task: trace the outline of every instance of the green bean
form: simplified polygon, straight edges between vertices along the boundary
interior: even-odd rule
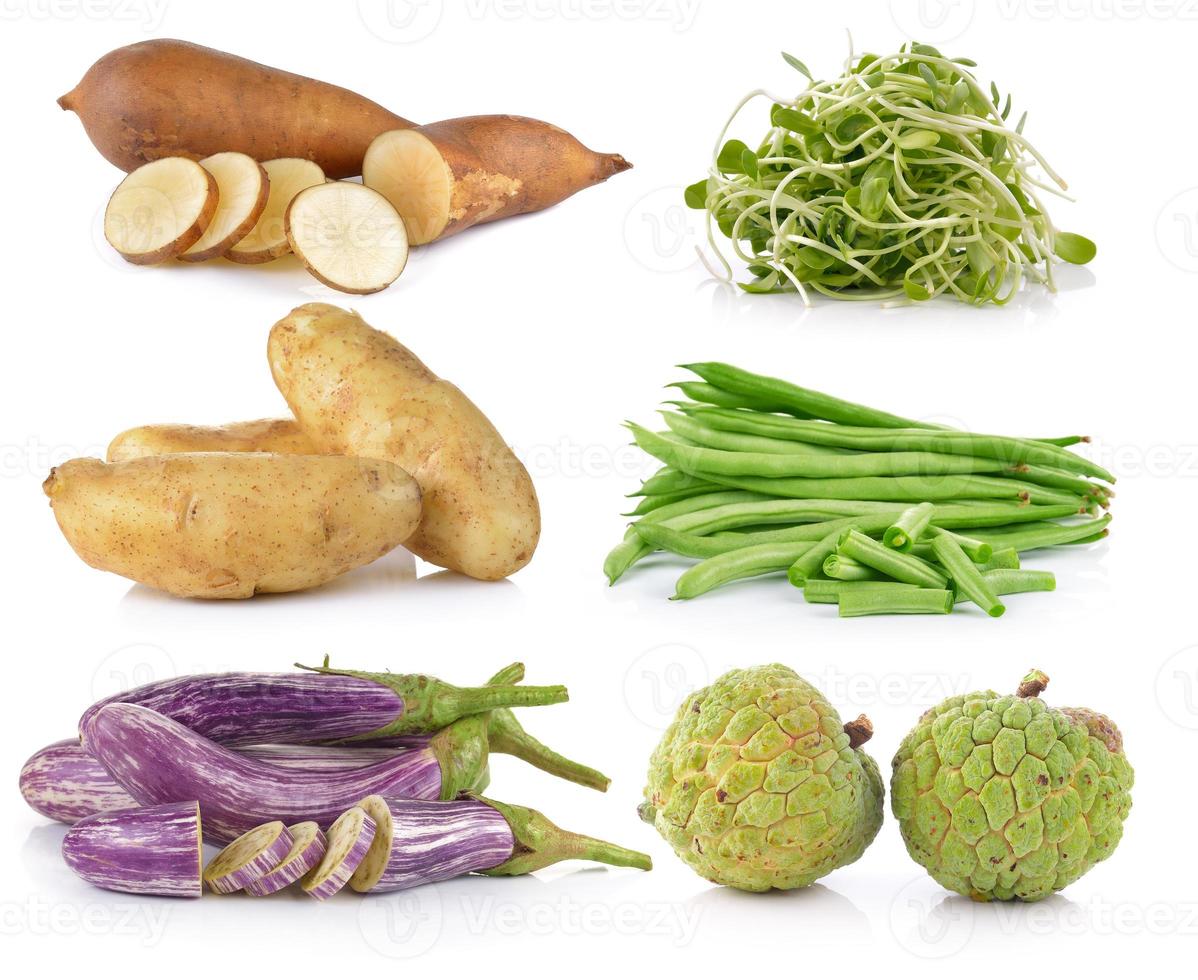
[[[668,387],[676,387],[688,398],[694,401],[727,408],[743,408],[768,413],[786,410],[784,406],[764,400],[736,394],[704,382],[683,381],[671,383]],[[811,418],[812,416],[804,414],[796,417]]]
[[[663,466],[656,473],[643,483],[640,489],[628,496],[644,496],[671,493],[691,489],[705,484],[691,475],[680,471],[668,466]]]
[[[1089,443],[1091,440],[1089,436],[1071,435],[1072,436],[1041,438],[1036,439],[1032,441],[1044,443],[1061,447],[1065,447],[1082,443]]]
[[[862,581],[877,580],[882,578],[881,573],[846,556],[833,551],[823,562],[822,571],[828,578],[843,581]]]
[[[979,564],[979,570],[984,573],[994,570],[1019,570],[1021,565],[1018,550],[1008,547],[993,550],[991,558],[987,561]]]
[[[914,588],[901,590],[889,589],[860,590],[841,593],[838,600],[839,616],[844,618],[873,615],[902,614],[946,614],[951,612],[954,600],[953,592],[941,589]]]
[[[814,546],[809,542],[759,545],[730,552],[701,561],[682,574],[676,583],[674,599],[690,599],[732,581],[786,570],[807,551]]]
[[[662,521],[700,510],[724,505],[757,501],[762,499],[759,495],[740,491],[721,491],[668,504],[645,515],[642,520]],[[653,549],[645,543],[632,527],[626,531],[622,541],[609,552],[605,559],[603,569],[611,586],[634,564],[652,553]]]
[[[975,532],[976,537],[991,544],[995,548],[1013,548],[1020,552],[1068,544],[1081,543],[1104,533],[1111,520],[1110,514],[1100,518],[1073,524],[1060,524],[1050,523],[1033,527],[1008,529],[998,528]]]
[[[672,412],[662,412],[662,416],[673,433],[706,448],[743,453],[749,452],[782,455],[825,455],[840,456],[847,455],[849,451],[834,447],[802,443],[794,440],[777,439],[731,432],[708,426],[685,415]]]
[[[663,522],[653,518],[654,523],[663,523],[676,530],[707,534],[757,524],[767,525],[816,523],[844,518],[855,518],[871,515],[892,519],[897,511],[893,504],[869,501],[850,501],[819,499],[799,500],[771,500],[756,496],[755,500],[705,509],[702,514],[671,516]]]
[[[695,489],[643,496],[637,503],[633,510],[626,512],[621,516],[634,517],[643,516],[667,505],[685,500],[701,495],[725,489],[715,484],[696,484]]]
[[[932,527],[929,532],[929,537],[932,538],[933,552],[936,537],[943,536],[951,537],[970,559],[973,563],[978,564],[984,563],[992,557],[993,549],[989,543],[957,532],[937,527]]]
[[[857,591],[878,590],[915,590],[919,587],[906,583],[884,580],[853,582],[844,582],[810,577],[802,589],[805,600],[809,603],[824,604],[836,604],[841,594]]]
[[[1034,489],[1036,501],[1044,500],[1046,505],[1068,505],[1067,513],[1079,513],[1084,503],[1080,498],[1065,499],[1055,492],[1009,480],[976,475],[959,475],[930,479],[913,476],[902,477],[802,478],[761,478],[749,476],[730,476],[695,472],[699,475],[725,486],[754,491],[769,496],[796,499],[823,498],[908,503],[964,498],[1031,502]]]
[[[836,545],[836,550],[869,566],[896,580],[931,589],[945,589],[948,580],[941,571],[921,559],[893,550],[857,531],[850,529],[842,533]]]
[[[788,413],[799,412],[830,421],[851,425],[932,428],[931,424],[904,418],[798,386],[780,379],[755,374],[725,363],[706,362],[681,365],[707,382],[732,393],[783,406]]]
[[[990,589],[997,595],[1004,595],[1037,591],[1054,591],[1056,586],[1055,575],[1050,571],[1023,569],[993,569],[983,572],[983,577]]]
[[[851,449],[885,451],[921,451],[978,456],[999,460],[1007,465],[1030,464],[1057,468],[1097,478],[1113,484],[1115,477],[1100,466],[1062,447],[1033,440],[975,433],[961,430],[830,425],[826,423],[717,408],[688,409],[687,414],[713,427],[773,438],[791,438],[799,441]]]
[[[1034,465],[1022,464],[1009,470],[1018,478],[1030,483],[1065,490],[1081,496],[1092,496],[1101,503],[1109,502],[1114,493],[1110,489],[1058,468]]]
[[[804,477],[809,478],[843,478],[889,476],[906,476],[931,481],[953,474],[1002,473],[1003,463],[970,456],[921,452],[804,455],[717,449],[686,445],[679,441],[662,437],[634,423],[628,423],[637,445],[651,455],[680,470],[705,477],[744,476],[768,478]]]
[[[814,544],[810,549],[792,563],[788,570],[788,579],[792,585],[800,588],[804,587],[807,581],[821,571],[824,560],[836,551],[837,545],[843,530],[834,530]]]
[[[928,528],[936,507],[930,502],[923,502],[904,511],[892,526],[887,529],[883,537],[883,545],[907,553]]]
[[[703,559],[743,548],[757,545],[816,541],[835,530],[842,530],[858,519],[847,518],[756,532],[751,534],[739,533],[718,533],[710,535],[678,530],[665,524],[640,522],[632,526],[646,543],[660,550],[668,551],[681,556]]]
[[[974,563],[952,536],[945,534],[936,536],[932,540],[932,548],[940,564],[949,574],[957,591],[966,596],[990,616],[996,618],[1003,615],[1005,608]]]
[[[641,523],[663,523],[676,530],[706,534],[759,525],[765,526],[802,524],[869,515],[888,516],[891,521],[899,516],[902,509],[892,502],[873,501],[809,500],[770,500],[755,496],[751,501],[703,508],[701,519],[685,514],[680,517],[669,516],[663,520],[656,514],[645,515]],[[935,520],[940,527],[972,529],[989,525],[1008,525],[1072,515],[1076,511],[1070,507],[1039,507],[1032,505],[1012,505],[1000,502],[937,505]]]

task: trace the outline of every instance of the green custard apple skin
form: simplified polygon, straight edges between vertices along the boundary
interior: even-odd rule
[[[714,883],[754,892],[805,887],[835,869],[856,861],[875,837],[882,823],[884,787],[876,762],[859,747],[873,732],[866,718],[844,725],[835,709],[818,690],[784,665],[733,670],[686,698],[652,756],[641,813],[692,869]]]
[[[1040,697],[1049,678],[1033,670],[1013,697],[985,691],[949,698],[926,713],[901,744],[893,764],[890,802],[909,853],[943,887],[979,900],[1040,900],[1071,884],[1112,853],[1122,837],[1124,821],[1130,809],[1133,771],[1124,753],[1121,733],[1108,717],[1088,709],[1048,707]]]

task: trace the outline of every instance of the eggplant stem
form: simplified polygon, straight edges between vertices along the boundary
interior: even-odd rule
[[[652,862],[649,855],[594,838],[562,830],[536,810],[497,802],[480,796],[476,798],[498,811],[508,823],[517,842],[512,857],[501,864],[481,872],[488,875],[501,876],[528,874],[565,860],[580,859],[615,866],[651,870]]]
[[[601,792],[606,792],[610,785],[611,779],[597,770],[574,761],[551,749],[526,732],[509,708],[492,711],[488,731],[491,750],[516,757],[537,768],[552,775]]]
[[[296,663],[298,668],[319,673],[353,677],[374,682],[393,690],[403,701],[403,712],[388,724],[372,731],[355,735],[341,741],[346,742],[367,741],[415,732],[437,731],[464,717],[503,708],[541,706],[563,703],[569,699],[565,686],[529,686],[514,684],[481,687],[461,688],[425,675],[409,675],[334,669],[329,666],[327,661],[317,668]],[[523,672],[522,665],[513,665],[504,671]]]

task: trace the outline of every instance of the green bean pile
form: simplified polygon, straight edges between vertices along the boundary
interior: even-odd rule
[[[1011,98],[1002,100],[995,85],[985,90],[969,70],[974,61],[946,58],[930,45],[908,44],[895,54],[850,56],[841,76],[816,83],[805,66],[792,56],[784,56],[811,84],[792,99],[755,91],[741,101],[719,137],[708,176],[685,190],[687,205],[708,211],[708,239],[730,280],[733,271],[716,241],[715,229],[730,241],[735,256],[747,264],[752,280],[740,286],[748,292],[798,292],[807,302],[809,290],[835,298],[919,301],[943,294],[974,305],[1009,302],[1025,279],[1053,287],[1054,257],[1080,265],[1095,257],[1095,244],[1082,236],[1054,229],[1043,196],[1062,193],[1066,185],[1024,135],[1026,115],[1010,128]],[[770,129],[754,149],[737,139],[725,140],[729,127],[744,106],[760,96],[771,100]]]
[[[1106,536],[1114,475],[1067,448],[1088,439],[1081,436],[1029,439],[972,433],[904,418],[718,362],[685,365],[698,379],[673,384],[684,397],[663,414],[668,429],[657,433],[629,422],[636,444],[664,465],[630,496],[641,498],[630,516],[637,518],[603,564],[612,585],[635,564],[658,550],[699,560],[678,578],[674,599],[690,599],[735,580],[784,572],[810,603],[837,603],[841,617],[886,614],[945,614],[968,602],[997,617],[1006,610],[998,596],[1056,588],[1052,572],[1021,569],[1020,552],[1096,541]]]

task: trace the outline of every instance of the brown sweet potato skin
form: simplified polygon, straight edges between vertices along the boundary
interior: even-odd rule
[[[382,132],[416,125],[374,102],[341,87],[253,62],[244,58],[180,40],[154,39],[123,47],[106,54],[89,69],[75,89],[58,100],[61,108],[77,112],[93,145],[112,163],[126,172],[163,156],[186,156],[198,160],[222,151],[241,151],[260,162],[281,157],[299,157],[314,160],[331,179],[359,175],[364,152],[373,138]]]
[[[565,130],[540,120],[511,115],[482,115],[446,120],[414,128],[436,146],[449,167],[453,178],[449,220],[441,238],[472,226],[547,208],[632,166],[622,155],[593,152]]]

